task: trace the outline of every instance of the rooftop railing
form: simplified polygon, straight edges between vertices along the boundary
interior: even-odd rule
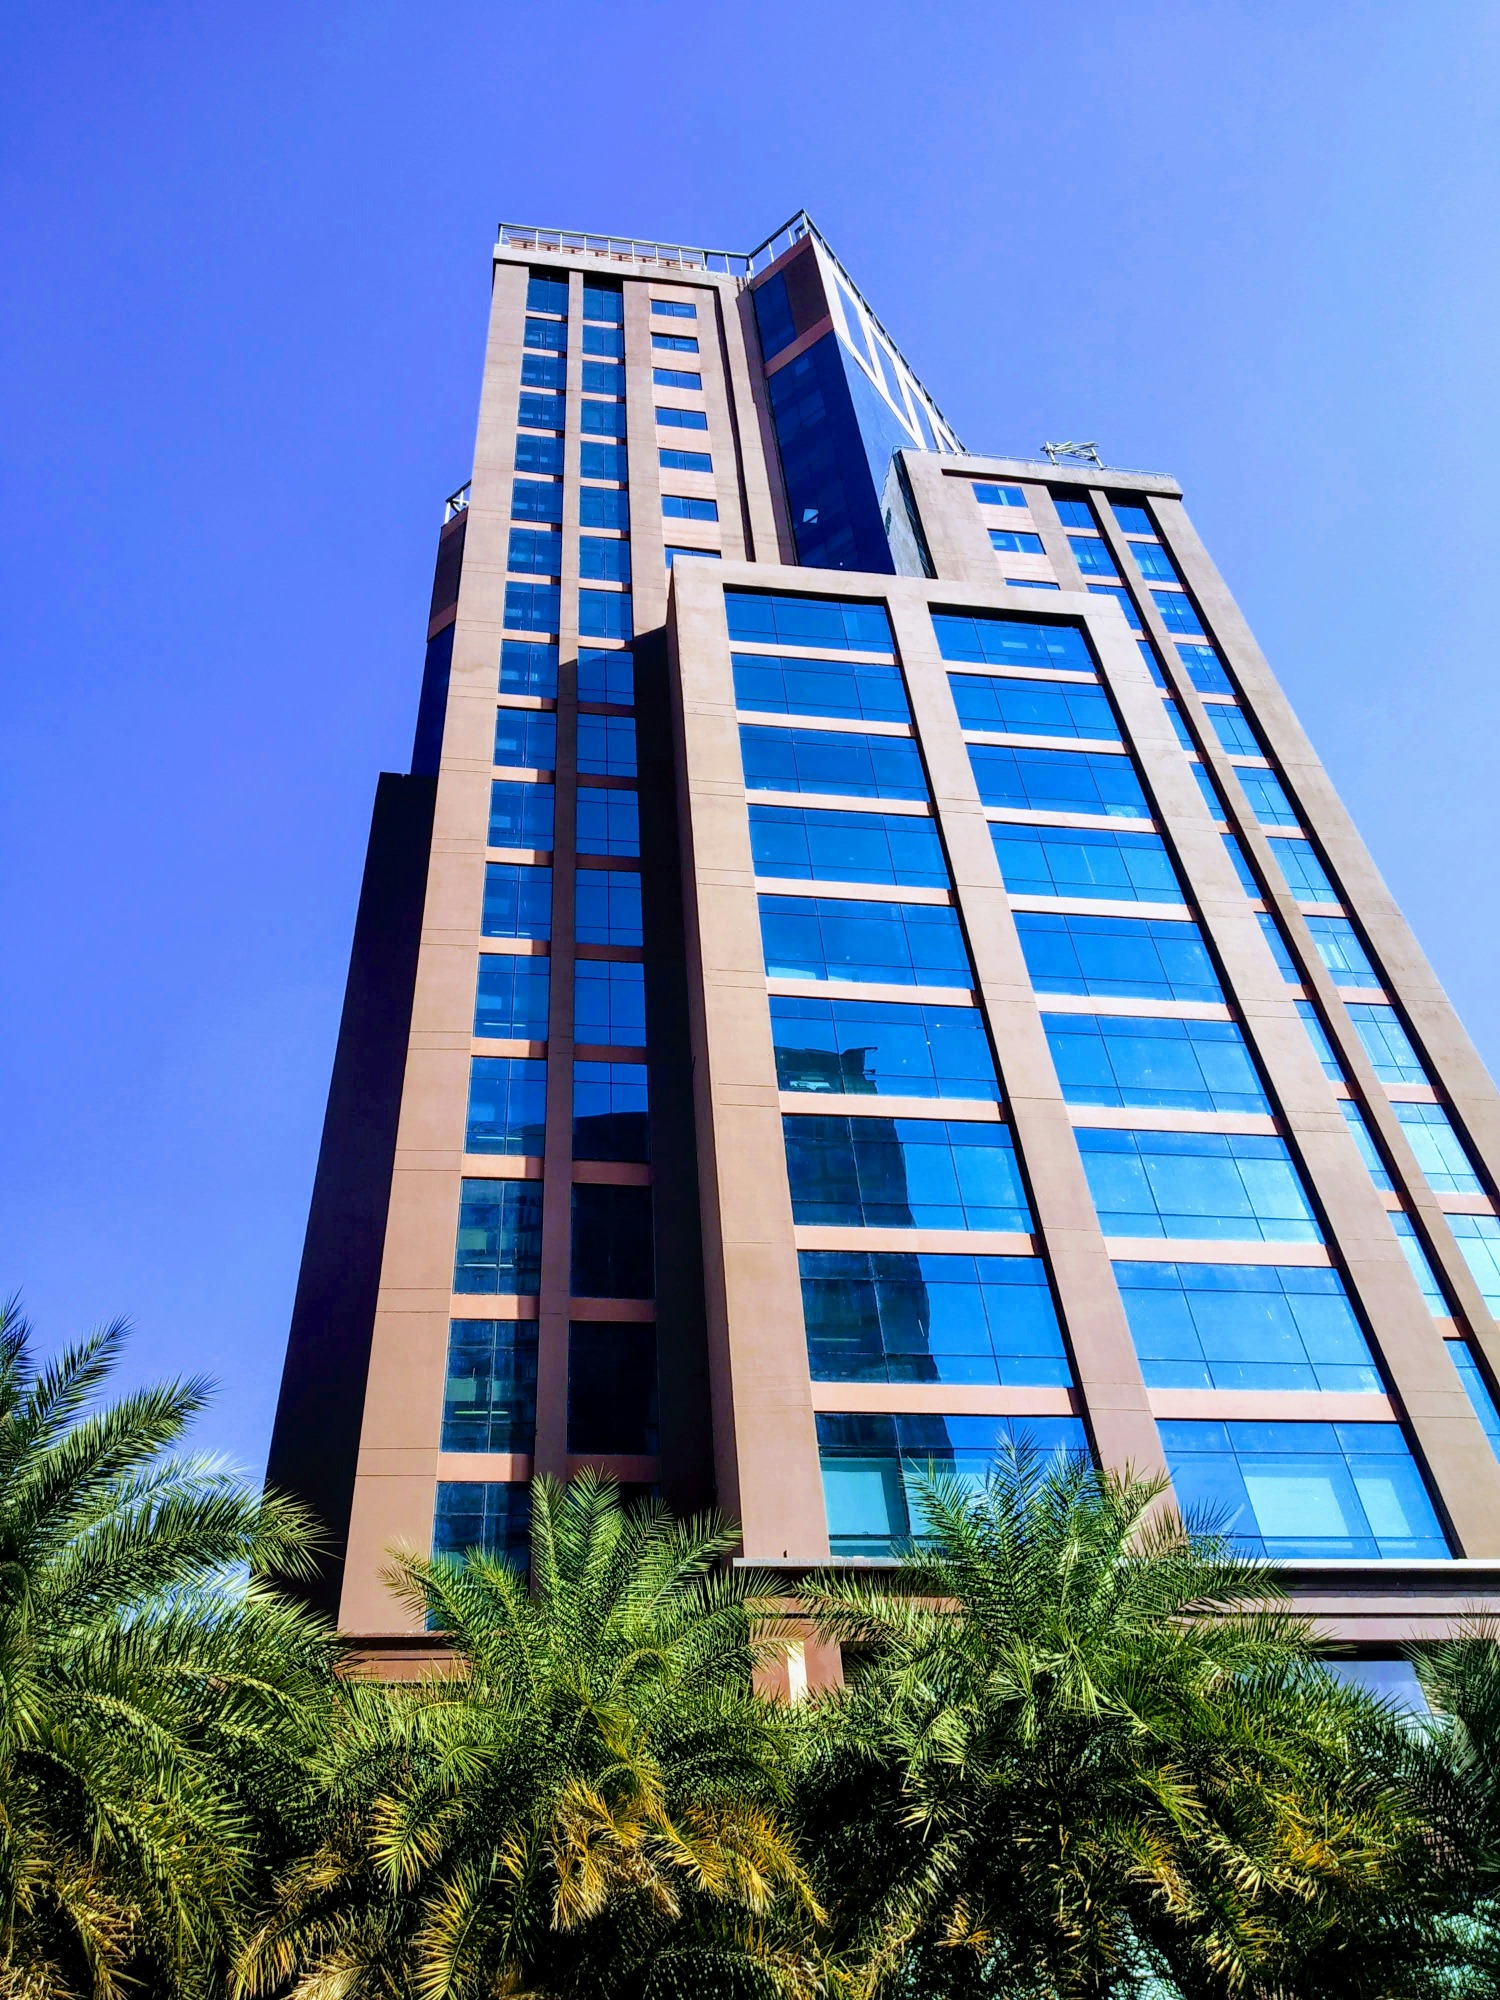
[[[800,212],[749,253],[671,243],[629,236],[568,230],[540,225],[500,222],[499,241],[505,247],[542,251],[551,250],[578,252],[606,259],[650,262],[744,278],[757,274],[804,236],[816,232],[805,212]]]

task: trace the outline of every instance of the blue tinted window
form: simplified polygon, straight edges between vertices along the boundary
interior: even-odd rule
[[[629,592],[607,592],[583,588],[579,592],[579,632],[582,637],[627,640],[633,637],[632,600]]]
[[[949,661],[1095,673],[1095,664],[1077,625],[1037,623],[996,613],[967,613],[935,611],[931,617],[942,657]]]
[[[499,780],[492,783],[488,843],[490,847],[550,850],[553,844],[554,826],[554,789],[552,785]]]
[[[577,847],[580,855],[635,856],[639,854],[639,818],[638,795],[633,789],[579,786],[577,805]]]
[[[487,953],[480,956],[473,1032],[476,1037],[541,1042],[547,1039],[550,990],[550,967],[547,958]]]
[[[1449,1341],[1445,1344],[1493,1452],[1500,1459],[1500,1412],[1472,1351],[1464,1341]]]
[[[1131,535],[1155,535],[1156,531],[1150,516],[1145,507],[1139,504],[1110,501],[1111,509],[1122,532]]]
[[[527,299],[527,311],[567,315],[568,283],[566,277],[532,271],[529,277]]]
[[[806,728],[741,724],[740,738],[747,789],[765,791],[807,791],[824,794],[922,800],[929,794],[918,748],[912,738],[863,735]]]
[[[567,1442],[569,1453],[654,1456],[658,1448],[656,1329],[650,1324],[575,1322],[569,1329]]]
[[[1068,541],[1079,570],[1085,577],[1096,576],[1118,579],[1118,571],[1107,545],[1096,536],[1070,535]]]
[[[565,399],[563,395],[523,390],[519,396],[518,423],[524,427],[561,431],[565,424]]]
[[[1236,774],[1257,820],[1263,824],[1283,826],[1298,824],[1298,815],[1277,777],[1270,771],[1240,766],[1236,768]]]
[[[551,867],[491,862],[486,866],[481,930],[484,936],[547,940],[550,936],[552,873]]]
[[[546,1062],[535,1058],[479,1057],[472,1059],[465,1143],[466,1153],[540,1156],[544,1150],[546,1079]]]
[[[781,596],[729,589],[724,596],[730,639],[742,642],[804,646],[820,650],[894,654],[894,641],[883,605],[812,597]]]
[[[520,1482],[441,1481],[437,1483],[432,1543],[433,1556],[458,1555],[476,1549],[524,1571],[527,1565],[531,1506],[530,1486]]]
[[[1384,1387],[1337,1271],[1285,1266],[1121,1262],[1113,1267],[1146,1383],[1151,1387],[1377,1393]]]
[[[1424,1176],[1436,1193],[1483,1193],[1483,1185],[1468,1156],[1463,1143],[1444,1109],[1437,1104],[1397,1102],[1391,1108],[1402,1126]]]
[[[633,656],[628,650],[584,648],[580,650],[577,666],[577,688],[579,702],[630,707],[634,702]]]
[[[783,1120],[794,1219],[798,1224],[1028,1232],[1032,1225],[1009,1130],[1003,1125],[924,1119],[786,1115]]]
[[[580,404],[580,430],[584,437],[619,438],[625,436],[626,420],[624,402],[585,399]]]
[[[663,517],[714,522],[719,519],[717,502],[713,499],[663,494],[661,502]]]
[[[1004,579],[1007,587],[1035,590],[1057,591],[1062,588],[1056,581],[1041,580],[1032,578],[1017,578],[1008,576]]]
[[[767,971],[770,976],[808,979],[849,980],[902,985],[972,986],[972,976],[956,911],[942,906],[878,903],[842,899],[762,895],[760,905]]]
[[[623,329],[617,326],[596,324],[583,327],[583,353],[592,356],[623,357],[624,351]],[[590,386],[585,376],[585,387]]]
[[[704,411],[658,406],[656,410],[656,420],[659,427],[707,431],[708,419]]]
[[[580,443],[580,473],[582,478],[611,481],[623,484],[628,480],[628,458],[625,446],[585,440]]]
[[[1111,598],[1120,606],[1129,628],[1133,633],[1140,634],[1143,629],[1138,611],[1128,593],[1122,586],[1099,583],[1089,583],[1085,586],[1090,594]]]
[[[769,360],[793,342],[797,336],[784,276],[776,273],[764,279],[751,290],[763,358]]]
[[[1157,588],[1152,588],[1151,596],[1166,628],[1170,632],[1203,636],[1203,629],[1187,596],[1179,591]]]
[[[1199,692],[1231,694],[1235,692],[1227,673],[1212,646],[1204,644],[1179,644],[1177,651],[1192,684]]]
[[[525,352],[522,358],[521,382],[523,386],[548,390],[561,391],[565,388],[566,370],[565,361],[561,353]]]
[[[1072,1418],[898,1416],[875,1414],[820,1413],[816,1419],[831,1551],[837,1557],[891,1556],[921,1533],[922,1521],[917,1496],[925,1479],[934,1474],[975,1487],[981,1485],[997,1457],[1009,1447],[1025,1445],[1041,1451],[1087,1456],[1087,1442],[1082,1420]]]
[[[1446,1220],[1493,1316],[1500,1317],[1500,1220],[1490,1215],[1448,1215]]]
[[[1409,1217],[1400,1212],[1389,1212],[1389,1219],[1411,1270],[1431,1314],[1435,1317],[1449,1317],[1450,1308],[1439,1284],[1433,1267]],[[1500,1301],[1500,1285],[1495,1285],[1496,1299],[1491,1305],[1491,1311]],[[1473,1269],[1475,1261],[1466,1249],[1464,1253]],[[1449,1217],[1448,1222],[1471,1219]]]
[[[893,665],[737,653],[732,657],[737,705],[743,710],[829,716],[863,720],[910,721],[910,711],[900,670]]]
[[[648,1160],[647,1068],[641,1063],[578,1061],[574,1062],[573,1157],[579,1160],[641,1162]]]
[[[631,777],[636,775],[636,726],[633,718],[579,714],[577,728],[577,767],[580,775]]]
[[[563,470],[563,440],[559,437],[520,434],[516,440],[516,468],[518,472],[527,471],[541,474],[560,475]]]
[[[1135,560],[1143,576],[1149,580],[1171,583],[1180,582],[1176,568],[1166,550],[1156,543],[1133,542],[1130,546]]]
[[[1066,992],[1191,1001],[1219,1001],[1224,997],[1197,924],[1154,918],[1123,918],[1042,912],[1017,912],[1015,921],[1034,988],[1039,992]]]
[[[605,528],[627,530],[630,526],[628,489],[620,487],[583,486],[580,490],[580,526],[584,528]],[[583,575],[613,576],[615,572],[607,570],[584,570]],[[619,580],[628,580],[628,553],[625,568]],[[628,550],[628,543],[614,545]]]
[[[980,796],[986,806],[1087,814],[1115,818],[1150,818],[1150,810],[1129,755],[1062,750],[1057,751],[971,743],[968,750]]]
[[[1167,695],[1162,702],[1162,707],[1170,722],[1179,746],[1190,753],[1196,751],[1196,746],[1187,728],[1176,700]]]
[[[580,576],[586,579],[629,583],[631,579],[630,566],[630,544],[628,540],[582,534],[579,542]]]
[[[693,353],[699,352],[699,344],[696,336],[653,332],[651,336],[651,344],[654,349],[665,351]]]
[[[810,1373],[814,1381],[918,1382],[1069,1386],[1072,1379],[1045,1269],[1038,1258],[843,1251],[802,1251],[799,1260]]]
[[[499,689],[501,693],[554,699],[557,691],[557,645],[552,642],[513,640],[502,641],[500,662]]]
[[[590,283],[586,280],[583,287],[583,319],[618,324],[623,324],[623,293],[618,285]]]
[[[721,552],[707,549],[668,545],[664,549],[666,568],[671,569],[677,560],[683,558],[697,558],[707,560],[721,560]]]
[[[1186,900],[1164,843],[1157,834],[992,823],[990,829],[1006,889],[1014,893],[1063,897],[1179,903]]]
[[[578,1297],[651,1298],[654,1292],[654,1269],[650,1188],[601,1184],[581,1184],[572,1190],[572,1293]]]
[[[985,505],[1016,507],[1026,507],[1026,498],[1022,488],[1018,486],[988,482],[972,482],[972,489],[976,500]]]
[[[990,528],[988,532],[992,547],[999,553],[1019,553],[1041,555],[1044,551],[1040,537],[1032,532],[1007,529]]]
[[[1313,916],[1306,920],[1320,957],[1338,986],[1378,988],[1382,981],[1369,960],[1361,940],[1348,920],[1340,916]]]
[[[623,397],[625,390],[625,373],[622,362],[603,359],[585,359],[582,364],[581,388],[586,395],[596,395],[614,398]]]
[[[672,300],[653,299],[651,303],[651,313],[658,316],[682,318],[695,318],[697,314],[697,304]]]
[[[1229,755],[1244,756],[1261,756],[1263,752],[1248,718],[1238,704],[1215,703],[1207,705],[1207,714],[1221,746]]]
[[[949,876],[936,827],[930,818],[752,804],[749,808],[752,847],[757,874],[772,878],[898,884],[910,886],[949,887]]]
[[[1282,977],[1288,984],[1301,984],[1301,974],[1292,957],[1283,932],[1275,917],[1265,910],[1257,911],[1258,923]]]
[[[661,447],[659,451],[659,462],[661,469],[682,471],[712,473],[711,454],[681,449]]]
[[[642,943],[641,880],[639,872],[632,870],[581,868],[575,878],[576,942],[639,947]]]
[[[1208,1514],[1244,1554],[1279,1558],[1442,1559],[1450,1554],[1419,1472],[1396,1423],[1219,1423],[1177,1420],[1161,1422],[1160,1431],[1178,1499],[1185,1512]]]
[[[1303,837],[1277,838],[1271,844],[1271,850],[1294,897],[1299,901],[1337,903],[1340,898],[1310,842]]]
[[[639,1047],[645,1045],[644,967],[640,962],[580,959],[575,963],[575,1039],[578,1043],[599,1046]]]
[[[1233,833],[1225,832],[1221,836],[1242,888],[1248,896],[1255,900],[1261,900],[1262,890],[1253,873],[1241,843]]]
[[[1337,1083],[1346,1081],[1342,1068],[1330,1042],[1324,1025],[1311,1002],[1304,999],[1294,1001],[1297,1013],[1303,1021],[1326,1076]]]
[[[1189,766],[1210,814],[1216,821],[1225,822],[1229,818],[1221,796],[1213,780],[1201,763],[1195,761]]]
[[[552,712],[503,708],[497,711],[493,756],[494,764],[507,767],[552,770],[556,761],[556,718]]]
[[[524,345],[528,349],[560,354],[566,352],[567,338],[567,326],[556,321],[537,318],[528,318],[525,323]]]
[[[1161,1107],[1230,1112],[1268,1112],[1270,1108],[1240,1031],[1234,1022],[1070,1014],[1043,1014],[1043,1024],[1067,1102],[1122,1107]]]
[[[782,1090],[846,1094],[881,1094],[912,1097],[958,1097],[999,1100],[1000,1090],[980,1013],[972,1007],[795,997],[772,995],[770,1008],[779,1086]]]
[[[702,378],[699,372],[684,369],[658,366],[653,368],[652,374],[654,386],[697,391],[702,390]]]
[[[1065,527],[1092,530],[1097,526],[1089,501],[1084,496],[1054,493],[1052,497],[1060,521]]]
[[[533,1296],[539,1291],[542,1189],[539,1182],[467,1179],[462,1182],[454,1278],[455,1293]]]
[[[1101,686],[1064,681],[1022,680],[962,673],[949,675],[949,685],[963,727],[1002,733],[1119,740],[1119,733],[1107,694]]]
[[[553,524],[560,523],[562,518],[562,486],[559,480],[528,480],[519,478],[513,483],[511,512],[514,519]]]
[[[1101,1226],[1106,1236],[1317,1242],[1322,1238],[1303,1184],[1284,1141],[1277,1137],[1237,1134],[1177,1133],[1079,1128],[1075,1133]]]
[[[1420,1059],[1393,1008],[1384,1004],[1350,1002],[1348,1011],[1378,1077],[1384,1083],[1427,1083],[1428,1079]]]
[[[1361,1110],[1351,1099],[1340,1099],[1339,1106],[1361,1158],[1375,1185],[1384,1191],[1394,1191],[1394,1185]]]
[[[522,584],[512,582],[505,585],[504,622],[507,629],[556,634],[560,621],[560,591],[557,585]]]
[[[537,1360],[537,1323],[533,1320],[451,1320],[445,1384],[441,1444],[442,1451],[532,1453],[534,1443]]]

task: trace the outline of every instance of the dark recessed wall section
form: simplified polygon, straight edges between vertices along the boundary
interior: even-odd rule
[[[267,1472],[267,1483],[304,1501],[320,1521],[326,1548],[316,1577],[288,1588],[331,1618],[337,1616],[385,1231],[425,893],[436,787],[432,777],[385,773],[378,782],[340,1027]]]
[[[639,637],[634,645],[638,752],[642,888],[656,1277],[660,1484],[664,1498],[679,1513],[703,1509],[714,1503],[712,1431],[685,934],[666,634],[658,629]]]
[[[459,592],[468,515],[466,509],[453,516],[441,530],[430,606],[427,645],[410,770],[416,775],[435,776],[439,767],[451,667],[454,634],[453,621]],[[434,630],[439,621],[447,621],[443,630]]]

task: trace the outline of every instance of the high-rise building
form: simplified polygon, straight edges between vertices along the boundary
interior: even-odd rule
[[[686,1509],[715,1501],[742,1522],[746,1558],[788,1566],[884,1556],[913,1529],[912,1486],[928,1466],[975,1473],[1011,1437],[1170,1475],[1177,1497],[1282,1564],[1295,1599],[1367,1651],[1445,1628],[1467,1604],[1500,1601],[1500,1100],[1190,522],[1177,483],[1066,446],[1026,459],[971,455],[805,215],[748,256],[510,226],[500,231],[473,472],[441,531],[411,774],[381,777],[269,1475],[316,1506],[331,1539],[320,1600],[373,1648],[420,1643],[380,1581],[392,1545],[526,1552],[529,1477],[595,1466]]]

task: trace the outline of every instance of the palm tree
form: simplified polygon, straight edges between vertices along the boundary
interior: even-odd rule
[[[478,2000],[478,1996],[631,1996],[814,1991],[817,1983],[816,1909],[782,1813],[797,1717],[754,1694],[753,1668],[782,1638],[775,1605],[762,1579],[723,1569],[737,1534],[717,1518],[678,1523],[654,1502],[624,1510],[612,1485],[586,1475],[564,1490],[543,1479],[534,1485],[531,1582],[496,1557],[398,1558],[390,1580],[408,1607],[443,1633],[452,1662],[415,1685],[350,1685],[323,1768],[328,1812],[318,1848],[284,1874],[272,1913],[241,1962],[244,1988],[321,2000]]]
[[[821,1753],[804,1774],[799,1804],[835,1922],[832,1947],[856,1969],[856,1991],[972,1999],[1002,1995],[1417,1993],[1426,1977],[1419,1824],[1399,1786],[1382,1782],[1372,1756],[1393,1725],[1384,1710],[1316,1664],[1308,1630],[1279,1606],[1274,1574],[1207,1534],[1188,1532],[1164,1504],[1164,1483],[1097,1471],[1083,1458],[1049,1460],[1023,1449],[1000,1462],[981,1489],[931,1479],[918,1494],[924,1535],[894,1573],[833,1576],[808,1583],[804,1605],[824,1633],[846,1647],[848,1687],[821,1703]]]
[[[1448,1918],[1444,1933],[1465,1977],[1455,1982],[1455,1993],[1500,1994],[1500,1622],[1478,1617],[1447,1642],[1414,1647],[1409,1655],[1431,1712],[1425,1724],[1407,1734],[1412,1770],[1442,1866]]]
[[[269,1800],[295,1805],[307,1729],[329,1686],[330,1638],[321,1626],[248,1574],[305,1568],[310,1544],[307,1522],[292,1505],[247,1491],[219,1461],[174,1452],[207,1392],[197,1381],[142,1389],[103,1407],[98,1402],[127,1334],[118,1322],[38,1368],[26,1322],[12,1305],[0,1309],[0,1994],[8,2000],[112,1999],[134,1981],[159,1994],[207,1994],[221,1979],[253,1881]]]

